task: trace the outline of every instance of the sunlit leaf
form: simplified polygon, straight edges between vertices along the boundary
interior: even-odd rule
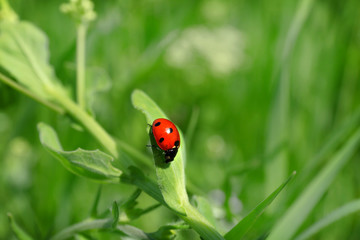
[[[181,140],[181,146],[178,153],[175,158],[174,161],[169,164],[165,164],[164,157],[161,151],[155,147],[151,148],[153,149],[157,178],[159,186],[165,201],[169,206],[171,208],[177,212],[185,215],[185,211],[182,207],[188,203],[188,197],[185,188],[185,180],[183,159],[185,158],[185,146],[184,139],[180,130],[179,129]],[[151,99],[143,92],[139,90],[135,90],[132,95],[132,102],[135,108],[141,111],[145,114],[148,123],[152,123],[156,118],[167,118],[163,112],[152,99]],[[148,133],[153,146],[157,145],[156,144],[151,133]]]
[[[49,60],[48,41],[46,36],[42,31],[32,24],[27,22],[10,22],[6,21],[0,23],[0,66],[10,73],[20,83],[40,97],[47,99],[51,98],[51,94],[46,90],[53,89],[56,85],[57,91],[60,91],[61,87],[55,76],[53,69],[49,64]]]
[[[184,138],[180,130],[179,131],[181,140],[182,140],[180,149],[173,162],[169,164],[164,164],[164,157],[161,151],[156,148],[153,135],[149,132],[149,136],[153,146],[152,148],[154,156],[158,184],[160,188],[162,196],[168,207],[177,212],[182,219],[186,222],[205,239],[213,240],[218,239],[224,239],[205,217],[200,214],[198,210],[189,203],[187,194],[185,188],[184,164],[186,155]],[[157,118],[166,118],[166,116],[153,100],[148,97],[145,93],[139,90],[135,90],[132,95],[132,102],[134,106],[145,114],[148,123],[152,123]],[[141,183],[141,189],[147,192],[142,180]],[[135,180],[130,180],[134,183],[139,182]]]
[[[53,154],[67,169],[76,174],[85,177],[96,180],[107,182],[119,182],[119,178],[121,174],[121,171],[114,167],[113,167],[111,163],[113,159],[111,156],[98,150],[90,151],[79,149],[72,151],[64,151],[57,137],[56,132],[52,128],[47,125],[43,123],[39,123],[38,128],[40,135],[40,139],[43,146]]]

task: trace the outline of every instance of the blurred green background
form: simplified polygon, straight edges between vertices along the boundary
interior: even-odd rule
[[[202,195],[209,199],[223,229],[227,230],[260,202],[275,186],[269,185],[265,163],[272,153],[274,142],[284,141],[286,151],[284,169],[285,179],[294,169],[301,175],[329,138],[351,118],[360,104],[360,2],[355,0],[342,1],[324,0],[311,2],[304,22],[292,43],[289,54],[284,60],[289,32],[296,31],[292,23],[301,2],[280,0],[270,1],[237,1],[229,0],[189,1],[140,0],[132,1],[94,1],[98,19],[90,25],[87,41],[87,66],[102,69],[106,72],[99,80],[103,87],[94,100],[94,115],[107,131],[150,157],[145,118],[131,106],[130,93],[137,88],[146,92],[186,134],[188,153],[186,168],[186,176],[190,193]],[[78,148],[95,149],[100,147],[88,133],[75,130],[71,119],[59,115],[1,83],[0,85],[0,239],[14,239],[9,227],[6,213],[11,212],[22,227],[36,239],[46,239],[65,227],[87,218],[99,184],[71,174],[40,145],[36,126],[39,121],[48,123],[56,129],[66,151]],[[70,18],[59,11],[59,6],[63,1],[13,0],[9,2],[21,19],[32,22],[49,36],[50,60],[58,77],[74,96],[75,78],[75,28]],[[359,151],[357,155],[344,167],[305,224],[304,228],[334,209],[360,196]],[[350,216],[320,232],[314,239],[360,239],[359,213]],[[148,232],[156,231],[159,227],[177,219],[168,209],[162,207],[135,221],[134,225]],[[312,168],[300,182],[295,181],[287,187],[280,205],[274,207],[279,213],[284,212],[299,192],[326,163],[327,158]],[[99,208],[105,210],[110,207],[113,201],[127,198],[134,188],[127,185],[104,185]],[[274,225],[265,215],[255,227],[252,237],[257,237]],[[139,205],[146,207],[156,202],[143,193]],[[269,210],[268,216],[277,216]]]

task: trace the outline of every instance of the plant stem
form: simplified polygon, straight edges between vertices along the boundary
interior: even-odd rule
[[[86,230],[97,229],[104,229],[111,228],[111,226],[113,221],[112,217],[107,219],[99,219],[88,221],[90,220],[86,220],[82,222],[73,225],[61,231],[51,238],[50,240],[58,240],[67,239],[74,235],[75,234]]]
[[[80,107],[80,108],[85,109],[86,107],[85,92],[86,85],[85,87],[85,50],[86,32],[87,28],[86,24],[80,23],[77,28],[77,40],[76,59],[76,63],[77,85],[77,101]]]
[[[1,73],[0,74],[0,80],[2,81],[9,86],[15,89],[29,97],[37,101],[55,111],[61,114],[64,114],[65,112],[66,111],[62,108],[56,105],[37,96],[33,93],[19,84],[17,82],[6,76]]]
[[[186,216],[178,215],[186,222],[204,239],[209,240],[222,240],[225,238],[224,237],[220,235],[217,231],[198,211],[198,210],[189,203],[188,202],[187,206],[183,206],[186,212]]]
[[[208,240],[222,240],[224,239],[216,230],[198,211],[198,210],[194,207],[187,201],[183,207],[185,211],[186,216],[176,213],[176,214],[191,226],[203,239]],[[150,196],[168,208],[173,210],[164,200],[164,199],[158,185],[150,179],[143,175],[138,175],[141,173],[140,170],[134,171],[137,169],[133,167],[128,177],[126,175],[122,175],[128,179],[121,182],[133,184],[138,187]]]
[[[85,110],[75,103],[67,96],[56,90],[50,93],[64,108],[67,112],[85,126],[88,131],[102,144],[104,148],[108,150],[108,152],[116,158],[118,157],[118,153],[115,141],[99,124],[99,123],[92,118]]]

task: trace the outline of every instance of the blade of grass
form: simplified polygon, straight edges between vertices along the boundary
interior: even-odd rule
[[[335,210],[311,226],[296,237],[295,240],[302,240],[307,239],[311,237],[315,234],[322,230],[322,229],[339,220],[350,215],[359,211],[360,211],[360,199],[359,199],[346,204],[343,206]]]
[[[234,227],[227,233],[225,235],[225,239],[228,240],[236,240],[241,239],[252,226],[258,218],[273,201],[284,188],[293,177],[295,176],[296,172],[293,172],[291,176],[274,191],[254,209],[244,218]]]
[[[280,239],[285,240],[291,239],[309,214],[328,188],[338,173],[356,150],[359,145],[360,139],[360,128],[355,132],[351,137],[324,168],[319,173],[291,206],[284,216],[279,221],[275,226],[273,230],[269,235],[268,240],[276,240]]]
[[[305,167],[301,174],[300,174],[298,179],[300,183],[307,180],[304,180],[324,161],[329,154],[341,144],[341,142],[345,140],[347,135],[354,131],[358,125],[360,121],[360,107],[358,109],[337,128],[335,132],[334,132],[329,136],[328,140],[313,159]]]
[[[187,128],[186,133],[186,141],[188,146],[191,146],[191,141],[192,141],[196,126],[199,119],[199,112],[200,112],[198,107],[194,107],[190,118],[190,121]]]
[[[102,191],[102,185],[99,185],[97,193],[92,207],[91,213],[91,217],[95,217],[93,218],[97,217],[98,213],[97,209],[98,207],[99,202]]]
[[[290,100],[289,95],[289,64],[290,56],[298,36],[311,9],[313,0],[303,0],[300,5],[291,24],[285,40],[284,46],[279,65],[279,67],[275,69],[275,78],[279,77],[279,81],[277,83],[277,90],[273,99],[271,112],[269,120],[267,141],[266,156],[268,156],[267,163],[265,169],[265,184],[266,182],[265,191],[266,195],[270,194],[275,187],[281,184],[282,180],[286,177],[288,170],[288,162],[286,145],[287,141],[289,105]]]
[[[13,217],[11,213],[6,214],[8,215],[9,220],[12,231],[15,233],[16,237],[20,240],[32,240],[32,239],[24,230],[20,228]]]

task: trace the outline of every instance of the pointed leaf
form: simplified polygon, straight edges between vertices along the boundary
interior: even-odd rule
[[[23,230],[19,227],[12,215],[13,214],[8,213],[8,216],[10,224],[12,230],[15,234],[18,239],[21,240],[32,240],[32,238]]]
[[[252,226],[256,221],[257,219],[264,211],[273,201],[283,189],[287,184],[294,176],[297,172],[293,172],[293,174],[282,184],[274,191],[263,201],[245,217],[234,227],[225,235],[225,239],[228,240],[236,240],[241,239]]]
[[[76,174],[82,176],[95,180],[107,182],[119,182],[119,178],[121,174],[121,171],[111,165],[111,161],[114,159],[109,155],[98,150],[93,151],[89,151],[81,149],[80,148],[74,151],[64,151],[57,137],[56,132],[52,128],[47,125],[43,123],[39,123],[38,128],[40,135],[40,139],[43,146],[53,154],[67,169]]]
[[[119,220],[119,209],[118,205],[116,201],[114,201],[112,207],[113,220],[112,227],[114,228],[116,227]]]
[[[97,217],[98,213],[97,209],[98,207],[98,205],[102,191],[102,185],[100,185],[97,192],[92,208],[91,213],[91,217],[95,217],[93,218]]]

